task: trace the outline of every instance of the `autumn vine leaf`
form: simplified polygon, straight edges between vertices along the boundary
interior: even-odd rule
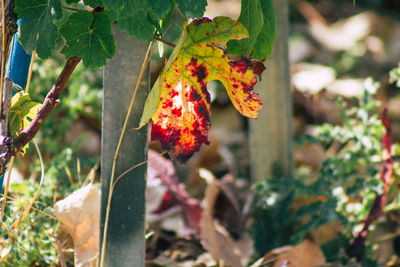
[[[235,108],[242,114],[250,118],[256,118],[259,110],[262,106],[259,96],[251,91],[257,80],[255,73],[260,74],[263,68],[259,67],[261,63],[244,57],[236,61],[229,58],[225,52],[225,45],[230,40],[237,40],[249,37],[245,27],[238,22],[226,17],[217,17],[213,21],[207,18],[195,20],[185,27],[179,41],[159,78],[156,82],[147,99],[139,127],[143,127],[151,118],[152,122],[151,137],[153,141],[159,141],[162,149],[169,152],[172,157],[182,163],[186,162],[194,153],[199,150],[202,144],[209,144],[208,133],[210,126],[210,97],[206,86],[209,81],[218,80],[223,84]],[[258,68],[253,70],[253,66],[257,66]]]
[[[12,101],[11,105],[9,125],[10,129],[10,133],[14,138],[20,134],[21,130],[27,127],[35,116],[38,111],[42,105],[38,102],[32,101],[29,94],[22,91],[16,94],[12,97]],[[27,145],[22,149],[22,154],[24,154],[29,145]]]

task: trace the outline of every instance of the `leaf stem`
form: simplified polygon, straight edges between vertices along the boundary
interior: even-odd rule
[[[79,11],[79,9],[74,8],[66,6],[61,6],[61,8],[72,11]]]
[[[177,47],[176,46],[176,45],[172,43],[160,38],[156,36],[155,36],[152,38],[163,43],[173,48]]]
[[[13,223],[11,227],[11,231],[12,230],[16,229],[27,216],[30,212],[40,193],[40,191],[42,187],[45,175],[45,172],[43,158],[41,152],[37,143],[34,139],[33,143],[39,157],[41,168],[41,176],[39,184],[39,186],[30,202],[23,212],[21,216],[15,221]]]

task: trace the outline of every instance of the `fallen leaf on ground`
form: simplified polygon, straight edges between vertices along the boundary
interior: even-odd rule
[[[211,173],[206,173],[202,172],[202,177],[206,180],[208,185],[205,194],[205,208],[202,215],[200,223],[201,230],[200,239],[204,248],[209,251],[216,261],[222,262],[228,266],[235,267],[242,267],[247,265],[253,252],[253,242],[249,235],[245,233],[237,240],[231,237],[227,230],[215,219],[213,218],[214,206],[220,189]]]
[[[161,215],[172,208],[178,206],[181,208],[182,217],[186,227],[187,232],[192,233],[197,236],[200,232],[200,218],[203,210],[198,200],[191,197],[187,192],[184,184],[178,182],[178,178],[175,173],[172,162],[169,160],[165,159],[160,155],[153,151],[149,150],[149,156],[150,160],[148,166],[148,172],[149,180],[159,179],[166,189],[156,209],[149,211],[153,214],[157,214]]]
[[[292,247],[289,251],[278,256],[278,260],[274,263],[273,267],[277,267],[284,266],[283,264],[287,263],[288,266],[293,267],[317,267],[325,264],[325,258],[323,253],[319,247],[309,240],[306,240],[296,246]]]
[[[293,151],[293,157],[296,164],[301,166],[303,165],[311,167],[314,170],[319,170],[322,166],[322,165],[326,158],[326,153],[322,145],[319,144],[307,143],[301,146],[297,146]]]
[[[266,254],[266,255],[259,259],[250,266],[251,267],[263,267],[270,263],[274,262],[275,261],[279,258],[279,256],[288,252],[292,249],[292,246],[284,246],[282,247],[281,247],[274,249]]]
[[[97,267],[99,246],[100,195],[99,188],[93,184],[89,184],[73,193],[66,198],[57,202],[54,207],[54,212],[57,218],[63,222],[64,228],[71,236],[74,242],[75,260],[75,266],[80,267]]]

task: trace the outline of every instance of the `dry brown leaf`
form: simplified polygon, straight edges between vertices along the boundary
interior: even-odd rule
[[[96,267],[98,259],[99,241],[100,195],[98,187],[92,184],[90,184],[76,191],[63,200],[56,202],[54,208],[54,212],[57,218],[61,220],[64,224],[64,229],[70,234],[74,241],[75,261],[75,266],[80,267]]]
[[[220,190],[211,173],[201,170],[201,175],[207,182],[207,188],[205,194],[205,208],[203,212],[200,224],[201,230],[200,237],[203,247],[211,253],[215,260],[222,262],[228,266],[235,267],[240,267],[247,266],[251,255],[253,252],[253,242],[248,234],[243,234],[239,240],[234,240],[223,226],[220,225],[218,221],[213,219],[212,213],[213,215],[214,206],[219,190]]]
[[[319,170],[322,166],[323,163],[326,158],[326,154],[324,148],[319,144],[315,144],[307,143],[303,145],[296,147],[293,151],[293,157],[296,164],[296,165],[303,166],[303,165],[308,166],[314,170]]]
[[[342,231],[344,227],[340,225],[339,222],[335,221],[331,221],[321,226],[316,229],[310,231],[309,233],[313,241],[316,245],[321,245],[330,241],[336,237],[337,237],[338,233]]]
[[[264,256],[259,259],[250,266],[251,267],[260,267],[267,266],[267,264],[274,262],[279,258],[279,256],[284,254],[290,251],[293,247],[291,246],[284,246],[282,247],[276,248],[269,252]]]
[[[287,266],[294,267],[316,267],[325,264],[325,258],[322,252],[319,247],[309,240],[306,240],[296,246],[292,247],[289,251],[278,256],[278,260],[274,263],[273,267],[286,266],[283,264],[287,263]]]

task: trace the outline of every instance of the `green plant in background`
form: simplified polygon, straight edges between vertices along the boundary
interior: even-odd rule
[[[373,98],[380,85],[370,78],[365,80],[363,92],[359,97],[357,106],[349,107],[346,101],[339,99],[342,125],[324,124],[315,128],[313,135],[304,136],[298,140],[299,144],[310,142],[322,144],[327,151],[328,157],[317,174],[299,169],[296,176],[292,179],[267,179],[262,183],[254,186],[259,195],[253,228],[257,250],[262,254],[274,248],[290,243],[297,243],[305,238],[309,232],[329,222],[336,221],[341,225],[342,229],[335,239],[322,245],[327,260],[347,262],[348,258],[344,252],[353,236],[361,230],[363,220],[367,218],[375,198],[383,192],[383,185],[380,179],[383,159],[382,154],[382,137],[385,131],[379,116],[380,110],[380,103]],[[395,189],[389,190],[388,203],[386,210],[399,209]],[[364,255],[361,260],[370,264],[376,264],[372,259],[372,247],[376,243],[372,241],[367,244]],[[392,150],[398,153],[399,145],[393,145]],[[399,165],[394,163],[394,173],[399,169]]]

